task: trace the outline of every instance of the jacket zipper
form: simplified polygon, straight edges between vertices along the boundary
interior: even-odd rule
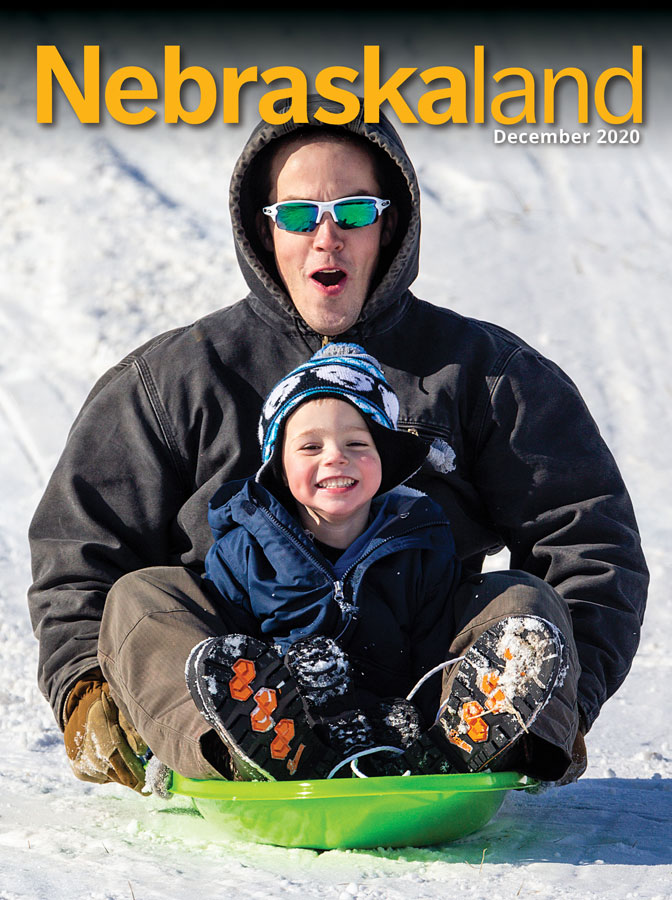
[[[306,545],[299,541],[291,531],[266,508],[258,505],[257,508],[295,545],[303,554],[308,559],[331,581],[336,593],[336,586],[339,585],[340,595],[342,598],[342,583],[339,581],[334,581],[333,576],[322,564],[318,557],[311,553]]]
[[[340,639],[352,624],[357,621],[358,613],[356,607],[345,599],[342,580],[333,580],[332,574],[323,566],[321,562],[295,535],[266,508],[258,506],[272,524],[282,532],[300,551],[310,561],[332,582],[334,599],[341,609],[344,616],[349,612],[349,618],[340,634],[336,635],[336,640]]]
[[[368,556],[380,547],[389,542],[408,535],[418,530],[439,525],[444,525],[445,521],[439,520],[429,522],[410,527],[400,534],[393,535],[379,540],[375,545],[371,547],[353,563],[348,568],[341,576],[344,582],[346,577]]]

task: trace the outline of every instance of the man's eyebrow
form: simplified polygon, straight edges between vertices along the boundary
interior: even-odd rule
[[[335,198],[331,201],[320,201],[314,200],[301,194],[291,194],[286,196],[281,200],[276,201],[279,202],[287,202],[300,200],[304,200],[310,202],[332,202],[335,200],[342,199],[342,197],[347,197],[364,196],[368,197],[373,196],[377,196],[376,192],[372,193],[366,189],[360,189],[362,190],[357,190],[351,193],[345,194],[340,197]]]

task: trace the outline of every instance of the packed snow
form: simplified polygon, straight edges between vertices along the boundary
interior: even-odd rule
[[[379,21],[314,16],[303,29],[290,14],[269,23],[223,16],[210,22],[133,17],[122,23],[100,16],[78,24],[63,16],[6,20],[0,54],[1,211],[0,502],[0,900],[126,900],[295,897],[328,900],[400,900],[404,898],[593,898],[662,900],[672,896],[672,719],[668,708],[672,645],[671,564],[672,328],[672,197],[669,27],[666,20],[542,17],[537,30],[513,20],[432,20],[419,14]],[[495,145],[491,126],[398,126],[419,173],[423,195],[423,250],[415,292],[437,304],[504,325],[563,366],[579,386],[622,470],[635,505],[653,581],[639,654],[622,689],[609,701],[588,737],[589,768],[578,784],[531,795],[513,791],[485,829],[453,843],[433,847],[322,852],[227,842],[182,799],[145,798],[119,786],[88,785],[73,778],[52,713],[36,686],[37,645],[31,631],[25,597],[30,578],[27,527],[77,411],[97,376],[145,339],[238,299],[246,290],[235,261],[227,204],[229,171],[255,119],[254,89],[246,97],[241,125],[196,127],[81,125],[62,103],[54,126],[35,125],[35,47],[37,43],[57,44],[80,70],[83,44],[101,44],[106,72],[129,63],[157,69],[164,44],[181,43],[190,63],[209,67],[292,64],[308,70],[339,63],[360,68],[364,43],[381,44],[385,66],[467,65],[475,43],[486,43],[492,67],[582,65],[595,75],[608,65],[629,65],[631,43],[645,44],[645,118],[638,145]]]

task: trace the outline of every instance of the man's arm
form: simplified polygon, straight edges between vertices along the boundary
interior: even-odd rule
[[[548,581],[569,604],[582,671],[579,687],[579,702],[586,726],[590,727],[605,700],[618,689],[628,672],[638,644],[649,581],[631,501],[617,467],[575,385],[557,366],[525,347],[513,353],[504,371],[489,384],[490,401],[479,432],[474,479],[498,530],[511,550],[511,567],[526,570]]]
[[[28,594],[33,627],[40,643],[39,684],[50,702],[61,727],[64,723],[64,707],[69,691],[82,676],[97,666],[98,633],[106,595],[112,584],[127,571],[165,562],[170,558],[170,527],[185,496],[184,480],[170,443],[167,422],[147,372],[133,359],[104,378],[104,386],[95,388],[73,426],[61,458],[35,514],[30,529],[34,582]]]

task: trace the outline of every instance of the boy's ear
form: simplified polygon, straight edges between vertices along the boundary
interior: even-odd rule
[[[260,211],[256,212],[256,226],[259,237],[264,248],[272,254],[274,251],[274,245],[271,230],[271,220]]]

